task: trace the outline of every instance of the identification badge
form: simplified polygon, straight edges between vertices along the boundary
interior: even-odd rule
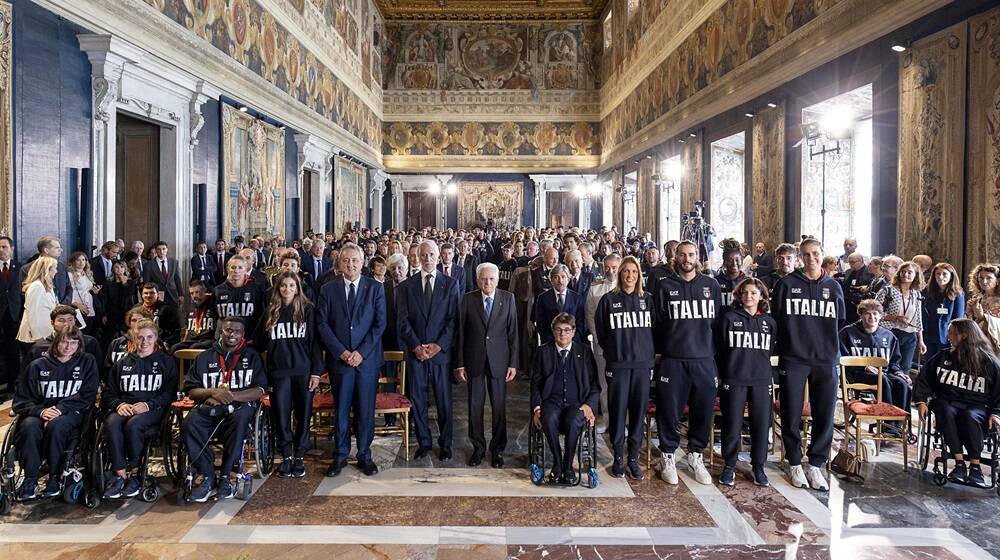
[[[946,315],[948,314],[948,310],[946,307],[942,306],[937,309],[937,314],[940,315]]]

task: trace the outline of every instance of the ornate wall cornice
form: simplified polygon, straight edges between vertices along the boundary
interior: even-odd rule
[[[568,172],[581,173],[595,170],[599,162],[599,156],[384,156],[383,160],[386,171],[400,173],[425,173],[445,169],[453,173],[501,172],[518,173],[545,172],[551,173]]]
[[[594,20],[599,18],[609,0],[506,0],[502,2],[491,0],[376,0],[376,5],[386,19],[423,20],[500,20],[579,19]]]
[[[529,91],[465,91],[447,92],[425,91],[396,91],[386,91],[383,98],[385,121],[465,121],[473,118],[485,122],[499,122],[513,119],[531,121],[567,120],[600,121],[600,102],[597,91],[544,91],[534,94]]]

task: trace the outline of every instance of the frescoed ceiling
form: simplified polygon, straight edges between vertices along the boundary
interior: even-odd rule
[[[578,19],[597,20],[610,0],[408,0],[376,0],[377,5],[385,19],[410,20],[533,20]]]

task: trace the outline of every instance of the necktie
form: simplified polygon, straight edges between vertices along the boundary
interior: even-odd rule
[[[424,291],[425,307],[425,311],[429,314],[430,309],[431,305],[432,295],[432,287],[431,280],[432,276],[428,274],[425,277]]]
[[[564,295],[562,294],[558,294],[557,297],[557,304],[558,308],[560,311],[564,311]]]
[[[110,278],[112,274],[111,273],[112,264],[110,260],[104,259],[104,263],[105,275],[106,278]],[[5,271],[6,269],[6,262],[5,264]]]
[[[218,255],[218,271],[220,274],[224,274],[225,270],[224,260],[224,256],[221,252]]]
[[[560,351],[560,367],[565,370],[566,364],[566,363],[569,351],[564,349]]]
[[[167,277],[167,272],[166,261],[160,261],[161,267],[161,272],[164,279],[165,281]]]
[[[9,283],[9,267],[7,262],[4,262],[3,265],[2,274],[3,280],[5,285]]]
[[[493,306],[493,297],[491,296],[486,298],[486,309],[485,307],[487,320],[489,320],[491,317]]]
[[[356,290],[355,285],[353,282],[349,284],[348,303],[349,311],[353,314],[355,306],[356,300]]]
[[[318,278],[322,273],[322,263],[321,259],[315,259],[315,263],[316,277]],[[353,288],[353,283],[352,286]]]
[[[445,265],[444,268],[444,273],[445,275],[450,277],[450,265]]]

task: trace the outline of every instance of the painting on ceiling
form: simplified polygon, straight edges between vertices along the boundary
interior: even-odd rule
[[[387,89],[420,90],[492,90],[595,89],[600,47],[600,28],[595,24],[413,24],[391,23],[386,26],[381,58],[385,69],[383,86]]]
[[[238,235],[248,237],[260,234],[268,239],[284,235],[285,199],[284,131],[245,114],[225,103],[222,114],[223,142],[223,238],[231,239]]]

